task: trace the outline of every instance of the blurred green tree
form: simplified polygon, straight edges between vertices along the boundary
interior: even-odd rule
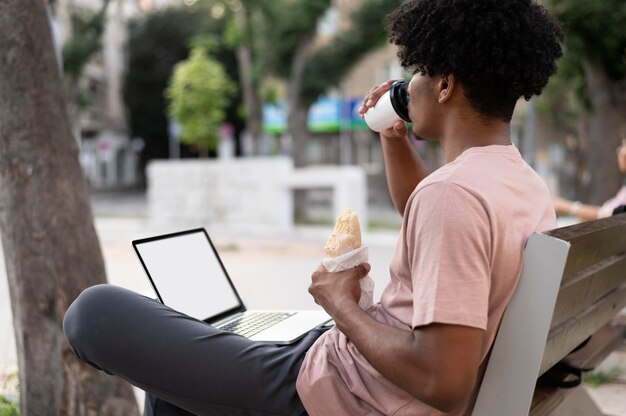
[[[102,36],[106,19],[106,11],[110,0],[103,0],[101,8],[97,11],[82,7],[75,6],[70,9],[70,26],[72,31],[70,36],[66,42],[62,45],[62,55],[64,75],[70,82],[75,83],[81,75],[84,68],[91,58],[102,49]]]
[[[308,57],[301,77],[303,81],[299,91],[301,99],[293,109],[295,113],[307,113],[313,103],[331,87],[337,86],[360,60],[369,52],[384,45],[388,37],[385,25],[385,19],[387,15],[401,4],[402,0],[366,0],[353,10],[347,24],[339,31],[322,47],[314,49]],[[298,132],[306,131],[306,117],[296,115],[290,124],[290,131],[298,149],[306,142],[306,137],[297,137]]]
[[[149,146],[151,142],[158,139],[166,149],[167,124],[164,99],[158,96],[163,89],[175,62],[186,58],[185,42],[198,33],[212,33],[222,37],[224,42],[216,53],[217,58],[234,78],[238,78],[244,103],[244,113],[247,129],[257,142],[262,132],[263,83],[273,76],[287,81],[287,99],[289,103],[288,129],[295,142],[294,157],[296,165],[306,164],[304,147],[308,137],[306,121],[311,104],[331,87],[338,85],[348,72],[366,53],[383,44],[386,37],[383,21],[386,14],[399,5],[402,0],[367,0],[356,5],[350,20],[330,41],[320,46],[316,44],[317,26],[332,5],[332,0],[242,0],[229,2],[229,7],[223,7],[224,18],[216,19],[211,10],[220,2],[208,2],[205,6],[164,9],[131,24],[129,46],[129,67],[125,83],[125,100],[129,109],[129,119],[133,135],[146,138]],[[226,113],[231,117],[239,113],[232,105]],[[145,153],[152,158],[151,149],[147,148]]]
[[[142,153],[142,165],[152,158],[168,158],[168,124],[166,102],[163,92],[166,88],[175,64],[189,56],[189,44],[196,35],[213,35],[220,39],[225,31],[226,18],[216,19],[211,16],[211,6],[214,2],[201,2],[191,7],[185,6],[175,6],[157,10],[130,21],[127,56],[128,62],[124,81],[123,92],[129,126],[133,137],[142,137],[146,142],[146,147]],[[225,67],[228,74],[234,79],[239,75],[235,56],[231,48],[221,44],[211,54]],[[238,132],[241,128],[240,97],[236,95],[231,102],[226,112],[228,122],[234,125]],[[180,153],[184,156],[194,155],[192,151],[183,146]]]
[[[269,24],[264,26],[265,32],[264,40],[267,44],[263,45],[270,53],[267,59],[269,65],[280,78],[287,80],[287,128],[293,142],[293,159],[296,166],[306,166],[306,145],[309,138],[307,123],[308,112],[310,107],[303,99],[303,82],[306,82],[304,74],[313,52],[318,23],[324,16],[332,4],[332,0],[309,0],[291,1],[287,0],[282,2],[273,2],[264,9]],[[327,62],[330,66],[335,63]],[[333,85],[329,83],[327,87]]]
[[[0,416],[19,416],[19,411],[17,405],[6,399],[4,396],[0,395]]]
[[[239,39],[250,46],[252,58],[248,69],[240,68],[252,77],[259,73],[254,68],[263,68],[265,76],[268,71],[287,81],[288,129],[294,143],[294,161],[297,166],[306,164],[305,147],[308,139],[307,120],[309,110],[312,104],[331,87],[337,86],[365,54],[383,44],[387,36],[384,26],[384,17],[402,2],[401,0],[367,0],[356,5],[347,23],[329,40],[321,45],[316,43],[317,29],[320,22],[333,5],[332,0],[244,0],[244,8],[246,15],[240,22],[249,22],[245,26],[247,35]],[[256,88],[255,93],[259,95],[258,80],[253,79],[252,85]]]
[[[181,129],[181,138],[184,143],[197,146],[200,150],[200,155],[207,156],[209,150],[216,150],[218,142],[218,130],[225,117],[225,109],[237,88],[227,75],[222,65],[208,55],[208,51],[214,47],[205,42],[201,44],[197,43],[191,49],[190,57],[186,60],[176,64],[170,83],[165,92],[168,103],[168,114],[177,121]]]
[[[559,64],[559,72],[546,90],[547,101],[554,107],[562,125],[576,131],[583,144],[586,168],[590,175],[585,200],[591,203],[599,204],[614,194],[622,179],[615,163],[615,149],[621,141],[620,136],[626,129],[626,2],[619,0],[590,1],[586,0],[546,0],[546,5],[554,16],[562,23],[566,37],[564,48],[565,53]]]
[[[260,87],[265,75],[263,70],[264,66],[259,56],[257,45],[258,41],[255,35],[255,21],[259,18],[257,10],[263,6],[263,2],[252,2],[243,0],[237,3],[230,2],[237,7],[231,8],[233,12],[229,17],[224,34],[225,44],[235,51],[239,73],[239,82],[243,100],[246,132],[252,137],[253,150],[255,154],[263,133],[262,101]]]
[[[68,97],[68,105],[69,115],[74,129],[80,129],[78,117],[81,110],[85,110],[94,103],[93,93],[87,88],[81,88],[80,79],[86,66],[92,58],[102,50],[102,37],[106,21],[106,13],[110,0],[104,0],[99,10],[93,10],[87,7],[75,6],[69,8],[71,34],[62,46],[61,53],[65,90]]]

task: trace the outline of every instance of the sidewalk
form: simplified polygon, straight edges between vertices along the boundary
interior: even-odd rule
[[[151,293],[151,287],[132,248],[131,240],[201,226],[206,227],[222,257],[225,266],[249,308],[279,308],[313,309],[318,308],[307,291],[311,272],[317,267],[323,254],[322,247],[331,230],[331,226],[309,227],[297,227],[289,233],[255,229],[236,230],[204,224],[192,224],[188,223],[157,225],[148,220],[145,196],[137,194],[103,194],[92,197],[97,229],[105,260],[109,282],[143,293]],[[16,355],[4,261],[0,250],[0,393],[15,397],[16,391],[16,380],[6,381],[6,376],[16,372]],[[378,299],[388,279],[388,266],[395,247],[397,230],[365,232],[363,236],[363,243],[369,247],[371,269],[370,274],[376,284],[374,298]],[[626,416],[626,372],[616,379],[594,388],[585,386],[606,416]],[[616,368],[626,369],[626,347],[608,357],[601,369],[607,373]]]
[[[217,249],[231,278],[249,308],[283,308],[318,309],[307,290],[311,274],[318,266],[323,254],[322,247],[332,228],[328,226],[299,226],[288,232],[257,228],[235,229],[208,224],[187,223],[169,224],[154,224],[146,217],[145,199],[136,195],[121,195],[119,203],[94,197],[94,209],[97,229],[106,263],[109,282],[141,292],[150,291],[150,285],[132,248],[131,240],[192,228],[205,227]],[[371,275],[376,284],[375,296],[379,296],[386,283],[389,261],[394,251],[397,235],[396,231],[363,232],[363,243],[368,246],[372,268]]]

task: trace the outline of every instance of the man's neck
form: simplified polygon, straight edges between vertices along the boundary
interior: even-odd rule
[[[473,117],[451,117],[448,121],[440,140],[446,161],[450,162],[454,160],[462,153],[466,150],[472,147],[479,147],[493,145],[510,145],[510,123],[496,119],[485,120],[474,115]]]

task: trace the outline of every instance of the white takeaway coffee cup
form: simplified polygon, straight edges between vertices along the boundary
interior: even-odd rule
[[[408,85],[406,81],[399,80],[395,82],[387,92],[381,96],[374,107],[369,109],[364,116],[365,121],[369,128],[376,132],[392,127],[395,122],[400,119],[410,122],[407,105],[409,100]]]

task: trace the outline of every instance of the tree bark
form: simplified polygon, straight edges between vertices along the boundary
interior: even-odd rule
[[[584,70],[588,94],[593,108],[589,124],[589,145],[587,153],[588,167],[591,176],[589,186],[589,203],[600,204],[615,195],[621,184],[622,178],[617,166],[615,149],[621,142],[619,131],[626,126],[626,121],[623,117],[626,113],[626,80],[616,81],[611,80],[603,69],[584,63]]]
[[[307,143],[310,136],[308,131],[307,122],[309,106],[304,103],[301,95],[302,83],[302,79],[308,56],[308,50],[312,42],[312,38],[310,34],[304,34],[300,40],[298,47],[294,56],[287,88],[287,102],[288,106],[287,123],[287,128],[293,143],[293,153],[294,165],[298,167],[307,165]]]
[[[62,333],[62,320],[68,306],[85,287],[106,281],[104,264],[93,222],[87,186],[78,161],[78,147],[72,135],[54,51],[49,23],[42,0],[5,0],[0,3],[0,143],[0,227],[10,292],[19,365],[21,414],[25,416],[64,415],[133,415],[138,413],[136,401],[128,384],[79,362],[70,349]]]
[[[261,101],[258,90],[258,83],[255,81],[251,46],[252,44],[249,21],[247,16],[248,10],[242,6],[242,9],[235,13],[236,22],[242,36],[243,41],[237,46],[236,53],[237,60],[239,67],[240,80],[246,113],[246,127],[253,140],[254,148],[254,153],[258,154],[260,139],[261,141],[263,123]]]

